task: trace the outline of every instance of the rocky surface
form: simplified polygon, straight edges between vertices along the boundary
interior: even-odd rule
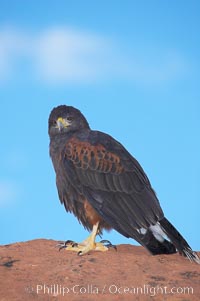
[[[200,265],[191,262],[177,254],[173,255],[169,255],[151,256],[144,248],[130,245],[121,245],[117,246],[117,250],[111,249],[107,252],[102,253],[98,252],[92,252],[84,256],[77,256],[76,253],[63,250],[59,252],[56,246],[57,242],[52,240],[38,239],[30,241],[2,246],[0,246],[0,301],[7,301],[18,300],[22,301],[33,300],[105,300],[178,300],[186,301],[189,300],[200,300]]]

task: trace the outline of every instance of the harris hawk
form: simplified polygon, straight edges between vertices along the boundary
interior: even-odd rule
[[[80,111],[72,106],[60,105],[52,110],[49,117],[48,126],[48,131],[50,138],[50,156],[52,160],[56,175],[56,182],[59,198],[66,210],[74,214],[82,225],[91,232],[90,236],[81,243],[75,243],[71,241],[67,241],[63,246],[66,250],[75,251],[80,255],[85,254],[92,250],[105,251],[109,249],[109,244],[105,244],[105,241],[99,242],[95,242],[96,235],[101,234],[103,229],[114,229],[126,237],[134,239],[147,249],[152,255],[161,254],[170,254],[178,252],[191,260],[200,264],[200,260],[196,253],[190,247],[187,242],[171,223],[165,217],[157,197],[146,174],[136,159],[117,141],[109,135],[99,131],[91,130],[89,125],[86,119]]]

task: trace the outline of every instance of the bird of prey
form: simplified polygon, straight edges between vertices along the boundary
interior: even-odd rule
[[[90,236],[81,243],[75,243],[72,241],[68,241],[64,244],[65,250],[76,251],[79,255],[83,255],[92,250],[103,251],[107,251],[110,245],[104,241],[98,242],[95,241],[96,235],[101,235],[103,229],[114,229],[126,237],[134,239],[147,249],[152,255],[161,254],[170,254],[178,252],[191,260],[200,264],[200,259],[177,230],[167,219],[164,215],[157,197],[146,174],[136,159],[117,141],[109,135],[99,131],[91,130],[89,125],[86,119],[80,111],[72,106],[60,105],[52,110],[49,117],[48,126],[48,130],[50,138],[50,156],[52,160],[56,175],[56,182],[59,198],[66,210],[74,214],[82,225],[91,232]]]

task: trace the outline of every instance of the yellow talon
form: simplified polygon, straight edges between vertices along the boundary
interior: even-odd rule
[[[97,242],[96,244],[95,239],[98,231],[98,227],[99,223],[98,221],[93,227],[92,231],[90,235],[87,239],[82,242],[78,244],[74,244],[66,245],[66,248],[64,248],[68,251],[73,251],[78,252],[78,255],[82,255],[86,254],[90,251],[107,251],[108,249],[108,247],[104,246],[103,243]]]

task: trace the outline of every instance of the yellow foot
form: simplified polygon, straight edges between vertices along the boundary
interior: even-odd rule
[[[114,247],[116,250],[116,246],[113,246],[110,242],[106,240],[102,240],[102,241],[97,243],[95,242],[95,238],[97,234],[98,230],[98,227],[99,223],[96,223],[93,227],[91,234],[88,238],[81,243],[78,244],[74,242],[69,240],[64,243],[61,243],[57,246],[61,247],[58,249],[60,250],[64,248],[68,251],[74,251],[78,253],[78,255],[82,255],[86,254],[90,251],[107,251],[110,247]]]
[[[105,240],[103,240],[100,242],[92,242],[88,239],[86,239],[86,240],[79,244],[69,240],[63,243],[61,243],[57,246],[60,246],[59,250],[64,249],[68,251],[74,251],[78,253],[76,254],[80,256],[88,253],[91,251],[99,251],[103,252],[108,250],[108,249],[112,247],[116,249],[116,246],[112,245],[109,241]]]
[[[101,251],[103,252],[108,250],[108,247],[104,246],[102,243],[88,242],[86,245],[84,240],[83,242],[78,244],[76,243],[66,243],[64,248],[68,251],[74,251],[78,253],[78,255],[82,255],[86,254],[91,251]]]

